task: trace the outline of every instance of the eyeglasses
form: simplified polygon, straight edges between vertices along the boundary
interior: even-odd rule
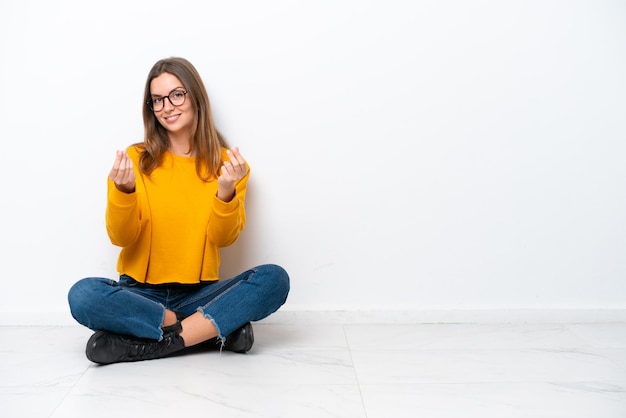
[[[147,101],[147,105],[148,105],[150,109],[156,112],[160,111],[164,108],[165,100],[163,100],[167,98],[173,106],[181,106],[185,102],[187,91],[180,89],[175,89],[166,96],[154,96]]]

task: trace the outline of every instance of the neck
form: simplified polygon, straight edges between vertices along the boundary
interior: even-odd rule
[[[172,153],[176,155],[185,156],[189,157],[194,155],[193,151],[190,146],[190,142],[187,136],[183,137],[170,134],[169,138],[170,142],[170,145],[168,150]]]

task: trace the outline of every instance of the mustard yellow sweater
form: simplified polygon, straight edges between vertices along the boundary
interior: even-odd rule
[[[106,224],[107,232],[113,244],[122,247],[118,260],[117,267],[119,273],[129,275],[138,281],[153,284],[176,283],[189,284],[218,280],[220,257],[219,249],[235,242],[245,225],[246,218],[244,204],[249,173],[237,183],[235,196],[229,203],[217,199],[217,179],[205,183],[196,174],[195,159],[166,153],[162,164],[148,176],[142,174],[138,168],[139,151],[131,146],[127,151],[135,167],[136,179],[136,191],[128,195],[119,191],[109,178],[106,214]],[[224,149],[222,153],[222,160],[228,160]]]

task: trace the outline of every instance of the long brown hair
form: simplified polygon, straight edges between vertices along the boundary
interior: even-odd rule
[[[218,177],[221,164],[221,147],[227,147],[226,141],[215,127],[207,92],[201,77],[193,65],[184,58],[174,57],[161,60],[155,63],[148,75],[145,87],[143,107],[144,135],[144,142],[135,145],[140,149],[139,169],[145,174],[149,175],[161,163],[163,155],[168,149],[170,144],[167,131],[159,122],[147,103],[151,98],[150,84],[153,79],[164,73],[172,74],[178,78],[187,92],[187,99],[191,101],[192,107],[196,114],[191,132],[190,151],[195,153],[197,174],[202,180],[207,181]]]

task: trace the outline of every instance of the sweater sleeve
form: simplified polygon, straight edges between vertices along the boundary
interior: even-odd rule
[[[107,232],[112,244],[122,247],[126,247],[137,239],[140,231],[140,213],[137,198],[137,192],[127,194],[118,190],[112,180],[108,179],[108,184],[107,203],[105,219]]]
[[[129,156],[133,162],[137,176],[136,185],[136,191],[129,194],[119,191],[111,179],[107,177],[107,203],[105,219],[107,233],[112,243],[117,246],[125,247],[135,242],[140,234],[141,228],[141,213],[138,195],[140,194],[141,176],[137,170],[139,157],[138,151],[135,146],[131,146],[126,149]]]
[[[248,167],[248,173],[235,186],[235,195],[230,202],[225,202],[215,197],[207,228],[207,236],[210,242],[219,247],[225,247],[234,243],[245,226],[246,221],[245,200],[250,169]]]

